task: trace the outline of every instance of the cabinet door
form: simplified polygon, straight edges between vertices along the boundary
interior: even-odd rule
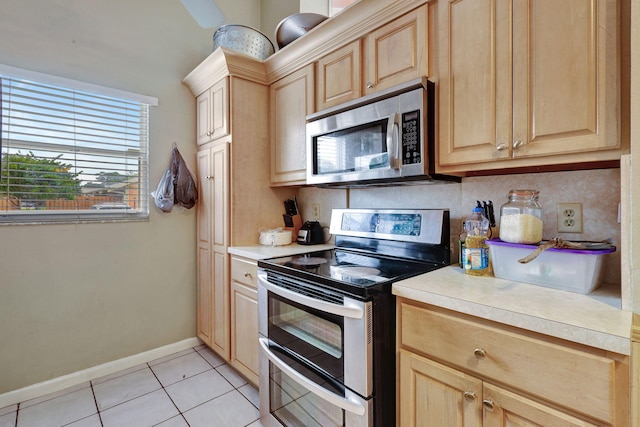
[[[209,89],[197,97],[196,103],[197,107],[197,144],[200,145],[207,143],[211,140],[211,127],[210,123],[211,99],[211,93]]]
[[[231,365],[256,386],[258,385],[259,370],[258,345],[257,274],[257,262],[236,257],[231,257],[231,264]]]
[[[359,39],[321,58],[318,62],[317,97],[317,109],[318,111],[361,97],[361,43]]]
[[[514,151],[514,158],[533,157],[611,149],[619,147],[616,121],[617,109],[617,77],[615,36],[611,39],[609,32],[615,34],[616,22],[615,2],[603,0],[577,0],[567,1],[537,0],[533,2],[514,2],[513,13],[513,88],[514,140],[524,143]]]
[[[400,383],[398,400],[399,404],[398,411],[400,426],[404,427],[425,426],[478,427],[482,425],[482,381],[478,379],[430,360],[401,349],[399,363],[399,369]]]
[[[198,151],[199,202],[197,206],[197,237],[197,336],[211,348],[227,360],[229,359],[229,287],[227,282],[228,210],[228,175],[227,145],[224,143]]]
[[[213,293],[212,298],[213,316],[212,349],[229,361],[230,347],[229,318],[229,292],[227,256],[228,238],[228,212],[229,208],[228,187],[228,150],[227,143],[222,143],[211,148],[212,163],[213,167],[212,174],[212,198],[207,202],[211,204],[212,236],[212,265]]]
[[[201,145],[226,135],[229,133],[228,83],[227,78],[224,78],[198,97],[197,100],[197,143]]]
[[[314,111],[314,78],[313,63],[271,84],[270,88],[271,140],[271,184],[275,186],[304,184],[306,180],[306,116]]]
[[[540,403],[488,383],[484,383],[483,392],[483,399],[484,427],[523,427],[546,426],[569,427],[579,426],[586,427],[606,426],[610,424],[600,423],[593,423],[570,415]]]
[[[424,5],[411,12],[369,33],[365,38],[365,50],[364,54],[365,66],[365,94],[369,94],[428,74],[428,44],[427,40],[428,28],[428,6]]]
[[[597,0],[514,2],[499,0],[493,2],[455,1],[449,0],[438,4],[439,24],[440,79],[439,102],[438,172],[445,173],[615,160],[619,159],[621,144],[618,133],[619,103],[616,17],[616,2]]]
[[[197,153],[199,203],[196,204],[197,215],[197,336],[210,347],[212,343],[212,330],[213,302],[212,295],[213,291],[212,270],[211,222],[211,212],[212,188],[211,171],[212,167],[210,150],[206,149]]]
[[[438,162],[439,166],[481,162],[509,158],[512,130],[511,97],[511,59],[509,53],[509,42],[511,38],[511,19],[508,1],[482,2],[471,0],[446,0],[438,2],[439,75],[439,117]]]

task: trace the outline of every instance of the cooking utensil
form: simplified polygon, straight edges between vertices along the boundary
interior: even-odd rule
[[[552,248],[561,248],[587,250],[599,250],[613,248],[612,244],[606,241],[598,242],[575,242],[565,241],[560,238],[554,238],[539,245],[535,250],[525,257],[518,259],[519,263],[525,264],[533,260],[546,250]]]
[[[213,46],[214,50],[220,47],[227,48],[263,61],[275,52],[275,48],[269,38],[259,31],[251,27],[237,24],[229,24],[221,27],[216,30],[213,36]]]
[[[277,26],[275,32],[276,41],[280,49],[297,39],[328,18],[324,15],[312,13],[298,13],[284,18]]]

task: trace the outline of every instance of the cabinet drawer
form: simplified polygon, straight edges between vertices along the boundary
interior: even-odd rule
[[[525,333],[521,334],[508,328],[470,317],[439,309],[434,310],[401,301],[398,306],[400,327],[399,338],[400,345],[477,375],[524,391],[529,394],[543,398],[607,422],[616,421],[616,396],[621,401],[615,390],[624,390],[625,385],[626,357],[620,355],[621,361],[606,357],[607,352],[575,346],[566,346],[541,339]]]
[[[231,280],[244,284],[253,289],[257,289],[257,262],[233,257],[231,259]]]

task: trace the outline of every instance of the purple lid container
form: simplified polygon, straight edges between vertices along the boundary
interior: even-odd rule
[[[584,243],[593,247],[592,249],[584,248],[586,249],[556,248],[552,248],[546,249],[546,251],[568,253],[592,255],[599,255],[612,253],[616,251],[617,247],[600,242],[586,242],[579,242]],[[536,249],[539,245],[547,242],[546,240],[537,245],[531,244],[508,243],[498,239],[488,239],[485,243],[492,245],[528,249],[532,251]]]

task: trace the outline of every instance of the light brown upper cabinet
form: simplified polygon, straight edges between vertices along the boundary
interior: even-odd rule
[[[364,94],[369,94],[421,77],[428,75],[428,5],[426,4],[381,27],[368,34],[364,39]]]
[[[317,89],[317,107],[318,111],[359,98],[363,95],[370,94],[427,75],[428,71],[427,39],[428,27],[428,6],[424,5],[382,26],[360,38],[320,58],[317,63],[318,76]]]
[[[314,69],[312,63],[273,83],[270,87],[271,159],[271,186],[277,186],[306,184],[306,116],[314,111]]]
[[[318,111],[361,97],[361,41],[357,40],[323,57],[318,61],[317,102],[318,102],[317,109]]]
[[[617,14],[615,0],[576,0],[568,1],[538,0],[531,2],[500,0],[492,2],[479,2],[472,0],[438,1],[438,91],[439,101],[438,172],[449,173],[615,160],[619,159],[622,149],[618,129],[620,111],[618,83]]]
[[[209,89],[197,97],[197,144],[201,145],[229,134],[228,88],[228,81],[226,78],[221,80]]]

